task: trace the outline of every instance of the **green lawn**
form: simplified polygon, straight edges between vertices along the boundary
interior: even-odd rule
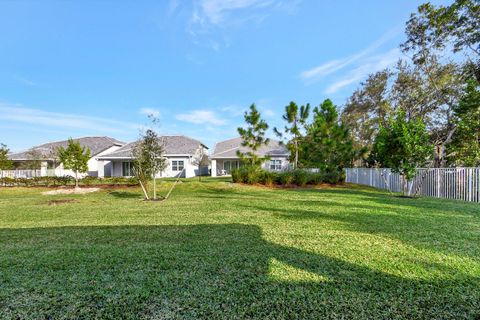
[[[42,196],[42,189],[0,189],[0,319],[174,319],[264,318],[279,319],[478,319],[480,315],[480,205],[434,199],[406,199],[393,197],[381,191],[360,187],[305,189],[272,189],[234,185],[225,180],[206,179],[203,183],[188,179],[176,188],[167,202],[140,202],[140,189],[105,190],[87,195]],[[77,202],[49,205],[49,200],[74,199]],[[171,182],[163,182],[160,189],[165,193]]]

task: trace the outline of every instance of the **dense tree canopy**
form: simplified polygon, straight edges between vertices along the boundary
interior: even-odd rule
[[[313,122],[307,126],[307,133],[301,144],[302,150],[300,161],[304,166],[318,168],[327,172],[338,171],[347,166],[351,163],[354,154],[353,147],[353,143],[348,128],[340,122],[336,106],[327,98],[320,106],[315,108],[313,112]]]

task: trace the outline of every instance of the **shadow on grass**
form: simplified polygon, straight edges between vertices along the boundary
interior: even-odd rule
[[[448,279],[416,280],[394,276],[334,258],[278,245],[264,240],[260,228],[252,225],[225,224],[221,225],[88,227],[37,228],[33,229],[0,229],[0,318],[36,319],[41,318],[107,318],[111,319],[168,318],[244,318],[301,319],[376,318],[393,319],[471,318],[478,316],[480,308],[480,279],[457,274]]]
[[[128,199],[132,199],[134,198],[139,199],[143,199],[143,195],[137,192],[118,191],[112,191],[107,194],[109,195],[117,198]]]

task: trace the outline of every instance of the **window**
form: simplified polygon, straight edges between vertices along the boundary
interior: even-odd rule
[[[184,168],[184,161],[182,160],[173,160],[172,163],[172,171],[182,171]]]
[[[133,176],[133,164],[130,162],[122,162],[122,175],[125,176]]]
[[[270,160],[270,170],[281,170],[282,168],[282,161],[280,160]]]

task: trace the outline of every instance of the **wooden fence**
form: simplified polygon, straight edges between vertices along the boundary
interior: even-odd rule
[[[423,169],[417,169],[417,174],[411,183],[407,187],[409,194],[414,194],[442,198],[461,200],[480,203],[480,168],[441,168]],[[397,173],[393,173],[390,169],[378,168],[350,168],[345,169],[346,177],[346,182],[370,186],[395,192],[402,192],[405,186],[403,177]]]

